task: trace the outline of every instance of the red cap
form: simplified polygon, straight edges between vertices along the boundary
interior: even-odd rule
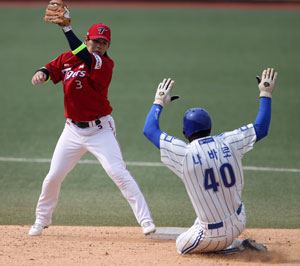
[[[110,28],[106,25],[101,23],[98,23],[91,26],[87,33],[87,37],[92,40],[95,39],[102,38],[106,40],[110,43],[111,41],[111,32]]]

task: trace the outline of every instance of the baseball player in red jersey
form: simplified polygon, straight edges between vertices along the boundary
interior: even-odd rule
[[[87,33],[83,44],[73,32],[71,26],[63,26],[62,28],[72,50],[62,54],[36,72],[32,79],[32,85],[40,85],[49,80],[55,83],[62,82],[64,90],[64,100],[66,123],[63,131],[59,139],[53,155],[49,172],[45,178],[37,205],[35,223],[29,231],[29,235],[41,235],[43,230],[51,224],[52,215],[57,203],[61,184],[66,176],[73,168],[82,156],[88,151],[96,157],[107,173],[119,188],[131,207],[138,222],[141,226],[145,235],[155,232],[156,229],[152,219],[151,214],[145,199],[137,183],[126,168],[116,136],[115,124],[111,114],[112,108],[107,97],[108,88],[111,81],[114,63],[107,53],[111,40],[111,30],[107,25],[100,23],[91,26]]]

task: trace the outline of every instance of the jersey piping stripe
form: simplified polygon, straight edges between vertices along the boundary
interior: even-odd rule
[[[252,147],[253,145],[252,144],[256,142],[254,141],[250,143],[248,143],[248,144],[243,146],[239,148],[238,149],[238,150],[242,150],[246,147]],[[243,152],[243,154],[244,154],[244,153]]]
[[[174,160],[170,160],[170,158],[166,156],[162,156],[161,159],[164,164],[168,167],[174,169],[180,173],[182,174],[182,171],[179,170],[182,169],[183,166],[179,164],[175,164],[174,162]],[[171,162],[169,161],[172,161],[174,164],[175,165],[171,164]],[[165,157],[168,160],[164,160]]]
[[[234,201],[232,195],[232,189],[224,189],[224,187],[223,182],[220,182],[222,186],[222,191],[224,199],[224,201],[226,205],[228,213],[232,213],[230,212],[234,211]],[[223,143],[218,139],[215,140],[217,146],[223,147]],[[224,194],[229,194],[231,202],[231,209],[228,205],[228,201],[225,199],[229,198]],[[218,173],[219,178],[220,176],[220,169],[217,169]],[[237,191],[236,182],[234,186],[235,190],[236,191]],[[229,163],[229,159],[228,156],[225,160]],[[221,159],[220,157],[221,165],[223,165],[223,163]],[[231,155],[233,155],[232,152]],[[217,150],[219,150],[218,148]]]
[[[231,229],[231,241],[234,240],[234,231],[232,226]],[[227,238],[226,241],[226,247],[228,247],[227,242]]]
[[[179,147],[184,148],[187,146],[185,145],[180,145],[181,142],[183,142],[179,140],[174,137],[174,140],[177,140],[177,142],[174,142],[173,145]]]
[[[183,174],[180,170],[176,169],[176,167],[167,163],[164,163],[167,167],[175,171],[181,175]]]
[[[188,178],[184,178],[186,184],[188,185],[188,181],[192,182],[191,183],[190,187],[193,187],[194,189],[194,193],[191,198],[192,198],[193,201],[197,200],[198,202],[198,204],[197,205],[195,201],[194,203],[196,206],[199,206],[200,205],[202,210],[206,209],[203,207],[202,203],[204,201],[207,207],[208,205],[208,204],[205,197],[202,196],[203,194],[202,187],[197,184],[201,193],[199,194],[195,192],[197,192],[195,188],[195,186],[192,181],[193,179],[190,174],[189,171],[186,171],[186,173],[188,176]],[[203,219],[201,215],[201,212],[199,212],[197,207],[195,209],[196,209],[198,213],[196,214],[198,215],[201,217],[201,221]],[[195,180],[197,175],[196,172],[195,166],[194,168],[194,178]],[[208,220],[208,217],[206,213],[204,211],[205,219],[206,220]],[[186,162],[187,166],[186,168],[188,169],[188,159]],[[200,198],[201,197],[201,200]],[[211,214],[212,216],[212,213]]]
[[[238,227],[239,226],[235,225],[236,228],[239,233],[240,236],[241,232]]]
[[[218,249],[218,248],[220,244],[220,242],[218,242],[215,248],[214,249],[214,250]]]
[[[233,133],[229,134],[226,134],[224,137],[225,140],[230,137],[236,136],[239,134],[237,133]],[[221,136],[225,134],[226,132],[221,133],[223,134],[221,134],[217,136]]]
[[[239,174],[240,177],[241,175],[241,187],[245,186],[244,185],[244,175],[242,169],[240,168],[240,164],[238,163],[238,159],[234,155],[233,153],[233,157],[232,155],[234,162],[235,160],[235,165],[238,170]],[[239,195],[239,199],[240,203],[242,201],[241,198],[240,193]]]
[[[245,145],[237,149],[240,150],[247,146],[248,147],[253,145],[249,145],[255,143],[255,141],[252,141],[252,142]],[[229,143],[231,144],[238,143],[238,142],[242,142],[244,140],[239,140],[237,141]],[[248,138],[252,138],[250,137],[256,136],[254,134],[252,135],[248,135],[250,136],[245,137],[245,139]]]
[[[191,194],[191,198],[193,202],[196,206],[201,206],[201,209],[204,209],[204,207],[202,203],[203,201],[207,205],[206,199],[202,197],[202,201],[199,197],[203,195],[202,189],[200,186],[200,192],[199,194],[195,192],[196,190],[193,184],[189,185],[194,187],[194,193],[193,197]],[[191,174],[187,169],[189,168],[188,165],[188,159],[186,162],[186,168],[185,174],[182,178],[187,187],[188,185],[188,181],[193,179],[190,174]],[[199,216],[199,218],[203,219],[199,212],[198,213],[198,208],[195,208],[196,212],[197,212],[197,216]],[[206,213],[204,213],[204,214],[206,218],[204,219],[208,220],[208,218],[206,215]],[[194,177],[196,177],[195,168],[194,169]],[[197,205],[195,201],[198,201],[198,203]],[[188,178],[185,178],[185,176],[188,176]]]
[[[166,148],[161,148],[161,150],[163,150],[168,151],[168,152],[173,154],[179,157],[184,157],[186,156],[182,154],[174,153],[173,151]]]
[[[240,134],[236,133],[234,134],[228,134],[228,135],[223,138],[226,139],[230,137],[237,136]],[[229,143],[231,144],[238,143],[238,142],[242,142],[243,140],[244,139],[239,139],[237,140]],[[253,135],[245,136],[245,139],[248,138],[255,136],[255,134],[251,134]]]
[[[231,204],[232,210],[234,210],[234,201],[232,195],[232,189],[231,189],[227,192],[230,194]],[[224,147],[226,146],[228,148],[225,143],[224,143],[220,141],[218,141],[218,145],[222,146],[220,147]],[[225,162],[230,164],[230,160],[229,158],[231,157],[226,157],[225,160]],[[235,191],[238,191],[237,184],[235,181],[234,187]],[[234,157],[232,152],[230,150],[231,156],[232,157]],[[223,165],[224,164],[222,160],[221,161],[221,165]],[[230,207],[228,211],[231,212],[231,211]],[[234,171],[233,170],[234,174],[235,175],[236,175]]]
[[[176,241],[176,246],[181,246],[182,241],[185,245],[183,247],[182,245],[181,252],[182,255],[182,251],[185,250],[190,241],[194,234],[191,231],[193,227],[191,227],[185,234],[184,232],[184,236],[179,236]]]
[[[181,252],[181,254],[184,254],[189,252],[197,247],[201,239],[203,234],[203,230],[201,229],[198,234],[196,239],[192,245]]]
[[[212,210],[208,207],[211,205],[207,202],[207,198],[203,196],[205,192],[204,193],[203,188],[201,184],[199,184],[199,181],[197,177],[196,167],[194,166],[193,168],[194,178],[197,182],[196,185],[199,190],[195,190],[194,196],[196,196],[201,204],[204,201],[206,205],[204,207],[202,206],[202,211],[203,212],[199,211],[199,214],[203,213],[205,215],[205,219],[204,220],[202,216],[200,216],[202,221],[208,221],[209,219],[207,212],[207,209],[209,212],[211,217],[214,217]],[[204,175],[203,170],[205,170],[200,165],[197,167],[201,167],[200,169],[202,174],[201,176],[203,177]],[[215,204],[213,200],[212,202],[213,206]],[[199,191],[200,191],[200,193],[196,193]],[[194,185],[193,183],[193,187],[195,187]],[[192,181],[193,179],[190,178]],[[204,181],[202,180],[201,180],[202,182]],[[198,209],[197,207],[196,209]]]
[[[201,252],[205,251],[207,249],[209,249],[207,248],[211,245],[212,241],[210,240],[205,247],[201,249]]]
[[[182,168],[183,165],[173,159],[168,157],[169,156],[161,156],[161,158],[167,158],[171,159],[172,162],[176,163],[176,165],[180,165]],[[175,155],[177,154],[172,153]],[[169,150],[168,152],[170,152]],[[182,155],[182,157],[183,157],[183,156]]]
[[[222,181],[221,183],[219,179],[219,184],[222,191],[223,198],[223,202],[224,202],[228,212],[229,214],[230,212],[225,195],[224,194],[224,186]],[[219,217],[219,220],[222,220],[222,217],[225,217],[226,215],[223,208],[222,209],[222,204],[220,198],[216,192],[215,196],[216,196],[219,203],[220,208],[223,212],[223,215]],[[213,163],[215,167],[214,168],[217,172],[217,176],[220,177],[220,173],[218,167],[218,166],[215,159],[214,158]],[[212,148],[218,150],[218,148],[216,146],[216,142],[217,141],[213,142],[214,147]],[[209,149],[212,150],[212,149],[209,144],[207,144]]]
[[[217,196],[217,198],[216,197],[216,194],[211,194],[215,192],[207,191],[206,191],[208,194],[210,198],[210,200],[212,204],[209,204],[207,206],[211,213],[212,213],[212,216],[215,222],[216,221],[222,220],[222,216],[219,212],[219,211],[215,203],[215,199],[213,198],[216,198],[220,205],[220,200]],[[205,159],[206,163],[207,161],[207,168],[211,168],[211,167],[208,162],[209,162],[209,158],[207,156],[205,152],[206,150],[203,148],[206,146],[202,145],[197,145],[197,148],[200,148],[202,150],[201,154],[204,154],[206,158]],[[214,212],[208,207],[212,206],[213,204],[213,206],[215,210]],[[202,177],[204,177],[203,168],[202,166]],[[215,217],[214,213],[216,213],[218,217]],[[224,217],[225,215],[225,214],[223,215]]]
[[[206,208],[202,209],[205,210],[209,210],[212,218],[213,216],[214,221],[219,220],[220,220],[215,217],[214,213],[210,207],[211,206],[213,205],[216,210],[217,210],[217,207],[216,207],[214,199],[210,196],[212,195],[206,191],[206,193],[208,193],[210,197],[210,200],[211,204],[207,203],[206,198],[207,197],[203,197],[203,198],[206,202]],[[196,149],[198,153],[202,154],[203,152],[204,155],[204,150],[202,146],[198,145],[196,145]],[[204,169],[202,165],[201,168],[201,177],[204,177]],[[198,183],[198,185],[201,191],[201,195],[205,194],[203,193],[201,184]],[[207,168],[209,168],[208,161],[206,158],[205,161],[206,162],[208,166]],[[197,177],[197,175],[195,171],[196,170],[194,167],[194,172]],[[202,153],[197,149],[199,149],[200,148],[202,150]],[[217,211],[217,213],[220,217],[220,215]],[[205,220],[208,221],[208,218]],[[201,180],[202,182],[205,180]]]
[[[219,220],[220,220],[215,217],[214,213],[210,207],[211,206],[213,205],[216,211],[217,209],[214,199],[212,198],[211,194],[206,191],[209,195],[211,204],[207,203],[207,206],[206,206],[214,220],[214,221]],[[202,146],[198,145],[196,147],[197,152],[202,154],[203,153],[204,155],[204,150]],[[200,176],[204,177],[204,169],[201,165],[201,169],[202,175]],[[206,162],[208,166],[207,168],[209,168],[208,161],[206,157],[205,162]],[[199,147],[202,151],[202,153],[198,151]],[[200,184],[199,183],[199,187],[202,191],[202,188]],[[217,210],[217,213],[220,218],[220,215]],[[205,199],[206,201],[206,197],[202,197]],[[203,192],[200,194],[203,195]],[[209,219],[205,220],[208,221],[208,220]],[[206,209],[205,207],[204,210]],[[202,181],[204,181],[203,179]],[[194,171],[195,173],[195,170]],[[195,174],[196,176],[196,173]]]

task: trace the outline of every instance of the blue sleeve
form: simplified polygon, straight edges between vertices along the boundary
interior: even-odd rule
[[[265,97],[261,97],[260,100],[259,110],[254,124],[254,128],[257,136],[256,142],[263,138],[263,137],[267,136],[269,128],[271,117],[271,98]]]
[[[155,104],[154,104],[150,110],[148,114],[144,125],[143,133],[159,150],[160,148],[160,136],[162,132],[159,127],[159,119],[162,109],[163,109],[162,106]]]

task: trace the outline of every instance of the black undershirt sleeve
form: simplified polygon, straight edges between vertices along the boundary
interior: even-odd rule
[[[72,30],[69,31],[64,33],[68,41],[70,47],[72,51],[79,47],[82,43],[73,32]],[[88,68],[91,68],[92,62],[92,55],[88,52],[87,48],[84,48],[84,49],[77,53],[76,56],[82,61],[83,61]]]
[[[82,43],[73,32],[72,30],[67,32],[66,31],[65,35],[69,43],[69,45],[72,51],[79,47]],[[92,57],[90,53],[88,52],[87,48],[84,48],[83,50],[76,54],[76,55],[79,59],[85,63],[88,68],[91,68],[92,61]],[[46,74],[46,80],[48,80],[50,75],[49,71],[47,69],[43,67],[43,68],[38,69],[35,73],[39,71],[40,71]]]
[[[44,72],[42,73],[46,74],[46,82],[49,78],[49,74],[50,75],[48,70],[47,69],[43,67],[44,68],[41,68],[35,71],[36,74],[38,71]]]

